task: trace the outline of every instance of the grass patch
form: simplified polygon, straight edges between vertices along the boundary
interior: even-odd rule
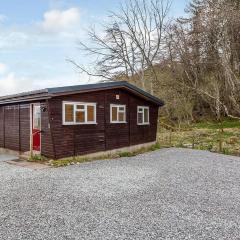
[[[29,158],[28,161],[33,162],[46,162],[48,159],[45,157],[39,154],[35,154]]]
[[[193,125],[194,128],[203,129],[203,128],[212,129],[230,128],[240,128],[240,120],[232,119],[224,119],[221,123],[214,121],[205,121],[197,123]]]
[[[212,121],[213,122],[207,121],[193,124],[187,128],[179,129],[175,131],[170,131],[161,127],[158,136],[158,141],[162,146],[190,148],[194,149],[205,150],[227,154],[235,155],[240,156],[240,120],[233,120],[225,119],[222,124],[222,126],[219,125],[219,123]]]
[[[121,157],[131,157],[136,156],[135,152],[122,152],[118,154],[120,158]]]
[[[126,157],[132,157],[146,152],[153,151],[157,150],[161,148],[161,145],[158,143],[155,144],[149,147],[144,147],[138,150],[130,152],[120,152],[115,154],[101,155],[103,156],[93,157],[82,157],[80,156],[68,158],[57,160],[50,160],[49,163],[52,166],[56,167],[60,167],[78,164],[94,161],[99,160],[106,160],[119,158]]]
[[[157,144],[152,145],[149,149],[151,151],[155,151],[161,148],[161,146],[159,142],[155,143]]]

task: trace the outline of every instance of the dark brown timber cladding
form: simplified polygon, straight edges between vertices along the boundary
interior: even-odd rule
[[[129,100],[129,93],[123,90],[110,90],[105,93],[106,95],[106,113],[105,111],[106,117],[106,150],[110,150],[123,147],[128,146],[130,145],[129,132],[129,106],[128,108]],[[115,124],[110,123],[110,104],[119,104],[126,105],[126,122],[128,123],[113,123]],[[119,95],[120,99],[118,100],[116,99],[116,95]]]
[[[158,111],[158,106],[155,105],[134,95],[127,91],[118,89],[120,90],[108,90],[58,97],[49,100],[50,121],[53,144],[55,152],[55,158],[60,158],[91,153],[113,149],[154,141],[156,140],[156,135]],[[62,123],[62,101],[90,102],[93,103],[97,103],[97,125],[84,125],[64,126]],[[110,104],[122,104],[126,105],[127,116],[126,117],[127,123],[115,124],[110,123]],[[137,106],[150,106],[150,125],[142,126],[137,126]],[[51,148],[49,150],[45,150],[46,145],[42,143],[42,153],[47,156],[49,155],[48,151],[52,151]],[[116,99],[116,95],[120,96],[119,100]]]
[[[5,106],[4,110],[5,114],[5,121],[4,119],[5,125],[5,148],[17,151],[19,151],[20,141],[19,135],[20,129],[19,122],[20,124],[19,117],[20,117],[19,112],[19,105],[12,105],[10,106]]]
[[[105,150],[104,131],[104,96],[103,92],[93,92],[95,93],[77,94],[79,95],[65,96],[60,98],[56,98],[49,101],[50,105],[51,113],[51,124],[52,128],[53,140],[55,146],[56,158],[62,158],[64,157],[78,155],[96,152]],[[62,101],[93,102],[97,103],[97,125],[82,125],[66,126],[62,125]]]
[[[47,103],[46,102],[42,102],[44,103],[41,103],[41,154],[47,157],[51,158],[55,158],[54,149],[53,142],[52,144],[51,126],[49,118],[49,108]]]
[[[158,113],[158,106],[154,105],[149,102],[147,102],[140,98],[136,97],[131,97],[130,100],[130,110],[131,108],[130,117],[130,144],[132,145],[143,144],[141,143],[151,142],[156,140],[157,125]],[[149,106],[149,120],[150,124],[148,125],[137,125],[137,107],[140,106]]]
[[[18,151],[29,151],[30,139],[30,105],[28,104],[23,104],[21,105],[12,105],[0,107],[0,147],[2,147],[13,150]]]
[[[30,104],[21,104],[19,105],[12,105],[0,107],[0,147],[2,147],[13,150],[23,152],[30,151]],[[49,120],[48,115],[48,111],[46,103],[41,103],[41,107],[45,107],[45,111],[42,111],[41,115],[41,122],[42,134],[41,138],[42,150],[42,154],[49,157],[54,158],[53,146],[51,136]]]
[[[30,104],[23,104],[21,105],[20,106],[20,150],[21,152],[25,152],[30,150]]]
[[[4,108],[2,107],[0,107],[0,148],[4,148]]]

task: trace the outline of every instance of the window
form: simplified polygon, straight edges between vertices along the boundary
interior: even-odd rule
[[[138,118],[137,116],[138,121],[138,125],[148,125],[149,123],[149,107],[143,106],[138,106],[137,112]]]
[[[40,105],[34,105],[33,108],[33,129],[40,129],[41,127],[41,110]]]
[[[111,104],[110,107],[110,122],[113,123],[125,123],[126,121],[126,106],[124,105],[119,105]]]
[[[67,102],[63,102],[63,124],[66,125],[85,124],[96,124],[96,103],[87,103]]]
[[[65,122],[74,122],[74,105],[72,104],[65,104]]]

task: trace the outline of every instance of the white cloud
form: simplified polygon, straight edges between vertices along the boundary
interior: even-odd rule
[[[42,89],[51,87],[55,87],[75,85],[91,83],[97,82],[100,79],[92,78],[90,79],[86,74],[82,74],[80,75],[75,72],[64,74],[66,75],[61,75],[59,74],[55,76],[43,78],[41,76],[41,80],[40,81],[39,77],[30,77],[20,76],[14,72],[12,71],[8,71],[9,67],[2,63],[0,63],[0,73],[1,71],[1,67],[3,71],[4,70],[0,76],[0,96],[4,96],[6,95],[24,92],[34,90]]]
[[[21,89],[24,91],[28,89],[25,88],[32,88],[31,81],[29,81],[25,78],[17,78],[15,73],[13,72],[8,71],[9,67],[5,64],[4,63],[0,63],[0,96],[16,93]]]
[[[47,11],[43,13],[42,20],[29,23],[28,25],[7,25],[1,24],[1,19],[4,18],[0,13],[0,24],[1,28],[0,37],[0,50],[7,51],[13,51],[21,49],[30,49],[30,47],[37,48],[41,47],[52,46],[67,47],[75,44],[76,40],[79,36],[82,38],[86,35],[83,29],[84,22],[80,26],[80,20],[82,13],[78,7],[74,7],[70,8],[66,8],[61,10],[55,9]]]
[[[63,10],[51,10],[45,13],[44,14],[44,19],[42,23],[41,24],[42,29],[46,32],[51,32],[55,33],[58,32],[62,32],[71,29],[79,24],[80,20],[80,10],[77,8],[69,8],[71,9]]]
[[[6,73],[8,69],[7,65],[3,63],[0,63],[0,75],[2,75]]]
[[[2,31],[0,34],[0,49],[6,50],[7,49],[12,49],[10,50],[16,49],[20,47],[28,46],[28,43],[30,40],[29,36],[25,33],[20,31],[13,31],[9,30],[11,31]]]
[[[74,7],[61,10],[50,10],[44,13],[42,21],[32,22],[27,25],[1,25],[1,14],[0,17],[0,24],[2,28],[0,35],[0,49],[2,53],[0,61],[0,96],[44,88],[87,83],[90,80],[88,76],[81,75],[81,77],[73,71],[73,67],[63,63],[67,56],[74,57],[78,57],[75,47],[78,35],[82,38],[85,36],[80,25],[80,15],[84,14],[79,8]]]
[[[31,88],[31,84],[27,79],[23,78],[17,78],[14,72],[10,72],[0,78],[0,96],[5,96],[5,95],[17,93],[21,88],[21,92],[24,91],[29,90],[25,88]]]

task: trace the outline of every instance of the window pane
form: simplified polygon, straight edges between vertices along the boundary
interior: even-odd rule
[[[148,117],[149,113],[148,115],[149,111],[149,109],[145,108],[144,111],[144,122],[147,123],[149,122],[149,115]]]
[[[74,110],[74,106],[70,104],[65,104],[65,122],[73,122],[74,120],[74,116],[73,112]]]
[[[124,122],[125,120],[125,113],[124,112],[120,112],[118,113],[119,117],[119,122]]]
[[[143,112],[143,108],[138,108],[138,112]]]
[[[84,123],[85,121],[85,112],[81,111],[76,111],[76,122],[79,123]]]
[[[33,114],[34,114],[33,120],[34,118],[33,124],[33,128],[36,129],[40,129],[41,113],[40,106],[36,106],[32,107],[34,108]]]
[[[80,110],[84,110],[85,108],[85,106],[83,105],[77,105],[77,109]]]
[[[117,117],[117,107],[112,107],[112,121],[117,121],[118,120]]]
[[[92,122],[93,122],[95,121],[94,117],[95,119],[94,113],[95,107],[93,106],[87,106],[87,121]]]
[[[125,108],[123,107],[119,107],[119,111],[120,111],[124,112],[125,110]]]
[[[143,123],[143,113],[138,113],[138,123],[141,124]]]

